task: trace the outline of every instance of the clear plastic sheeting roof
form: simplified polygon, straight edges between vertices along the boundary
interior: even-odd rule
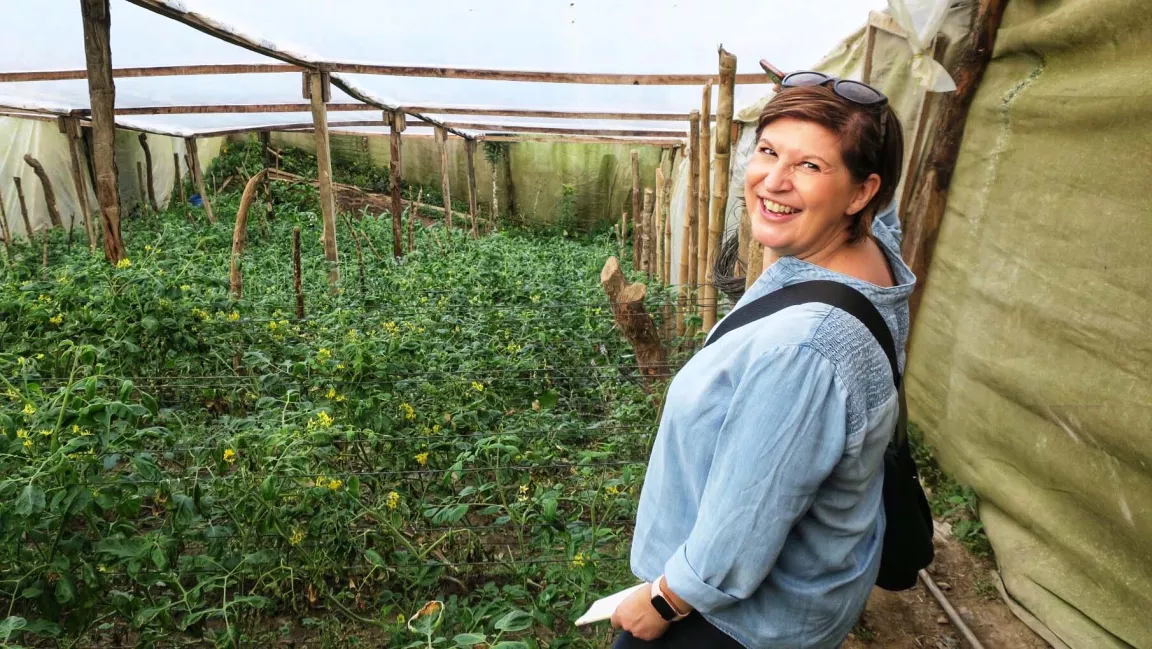
[[[319,10],[314,0],[134,0],[169,12],[196,16],[217,28],[277,53],[275,59],[227,42],[125,0],[111,0],[111,41],[114,68],[300,61],[308,63],[431,66],[545,72],[656,74],[716,74],[718,44],[738,56],[738,73],[761,73],[758,62],[763,57],[784,70],[809,67],[867,19],[868,10],[884,8],[885,0],[828,0],[818,3],[750,4],[733,0],[681,0],[655,8],[650,3],[591,0],[540,2],[533,0],[441,0],[435,4],[342,0],[337,11]],[[373,101],[391,106],[468,107],[521,110],[687,113],[701,104],[698,85],[596,85],[334,73]],[[85,69],[80,8],[74,0],[40,0],[7,7],[0,45],[0,73]],[[186,105],[303,103],[299,73],[197,75],[116,79],[118,108]],[[118,123],[176,134],[209,133],[240,126],[299,123],[299,113],[240,114],[210,113],[118,116]],[[90,108],[84,80],[0,82],[0,105],[65,112]],[[631,130],[686,130],[686,121],[610,121],[564,119],[562,127]],[[520,125],[514,118],[436,114],[444,122]],[[763,85],[737,85],[736,107],[763,96]],[[356,101],[333,86],[332,102]],[[354,121],[351,116],[331,114],[330,121]],[[551,119],[521,123],[546,127]]]

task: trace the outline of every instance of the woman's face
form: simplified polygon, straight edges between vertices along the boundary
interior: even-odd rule
[[[842,160],[840,137],[821,125],[792,118],[780,118],[765,126],[747,166],[745,191],[753,238],[767,248],[777,257],[785,256],[810,257],[837,247],[847,239],[851,216],[865,207],[879,188],[879,176],[873,174],[863,183],[855,182]]]

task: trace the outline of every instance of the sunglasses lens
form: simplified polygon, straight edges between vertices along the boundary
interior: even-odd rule
[[[786,87],[799,87],[820,85],[828,80],[828,76],[818,72],[797,72],[787,75],[782,81],[782,85]]]
[[[884,95],[872,87],[862,83],[850,80],[843,80],[838,82],[835,89],[837,93],[849,100],[862,105],[872,105],[884,102],[886,98]]]

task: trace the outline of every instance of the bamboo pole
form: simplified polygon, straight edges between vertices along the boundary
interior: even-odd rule
[[[203,172],[199,162],[198,145],[196,138],[192,137],[187,137],[185,141],[187,156],[186,162],[189,168],[189,172],[195,183],[208,219],[211,224],[216,224],[216,219],[212,207],[205,183]]]
[[[681,147],[672,147],[668,178],[665,187],[664,203],[666,208],[664,235],[665,242],[664,269],[665,284],[669,285],[673,284],[671,272],[674,253],[672,246],[672,229],[671,225],[672,219],[671,194],[675,176],[676,162],[680,157]]]
[[[299,227],[293,228],[293,251],[292,255],[293,267],[293,283],[296,302],[296,319],[301,320],[305,317],[304,298],[302,287],[301,254],[301,235]]]
[[[272,168],[273,164],[269,133],[263,132],[258,136],[262,146],[262,160],[265,169]],[[264,184],[264,192],[266,219],[270,223],[275,217],[274,205],[271,193],[271,183],[269,182]]]
[[[398,259],[402,257],[400,228],[401,224],[402,208],[401,185],[402,181],[402,133],[405,127],[404,113],[396,112],[391,115],[390,144],[390,184],[392,203],[392,221],[394,252],[394,256]],[[451,218],[450,212],[446,212],[446,222],[450,224]],[[446,233],[451,242],[450,230],[446,229]]]
[[[689,275],[690,266],[689,259],[691,248],[691,226],[688,216],[691,200],[686,203],[685,213],[682,225],[682,236],[680,249],[677,294],[678,307],[676,317],[676,333],[678,337],[683,337],[686,333],[685,319],[688,312],[690,287],[686,280]]]
[[[442,196],[445,212],[445,226],[449,233],[452,227],[451,196],[447,152],[447,133],[442,127],[438,126],[434,128],[434,135],[436,142],[440,160],[441,186]],[[451,239],[449,235],[449,243]]]
[[[268,171],[265,169],[252,176],[245,185],[235,221],[232,250],[230,261],[230,288],[233,298],[237,300],[242,299],[243,289],[243,283],[241,263],[246,243],[246,229],[250,208],[260,184],[264,181]]]
[[[664,255],[666,249],[664,243],[664,232],[665,228],[664,219],[665,210],[664,195],[665,178],[662,168],[657,168],[655,175],[655,186],[656,204],[654,217],[655,249],[655,276],[658,283],[663,283],[667,280],[664,271]]]
[[[338,248],[335,219],[335,202],[332,180],[331,152],[325,103],[329,98],[330,88],[328,76],[323,73],[308,72],[304,75],[306,90],[306,98],[310,100],[313,121],[318,170],[318,179],[322,218],[322,235],[321,240],[329,270],[329,284],[331,292],[336,293],[340,276]]]
[[[641,226],[640,184],[638,154],[637,150],[631,150],[632,195],[631,202],[632,208],[631,215],[633,228],[632,232],[633,270],[642,270],[641,243]]]
[[[14,177],[14,181],[18,197],[18,201],[27,239],[30,244],[34,241],[33,236],[33,230],[31,226],[22,186],[22,180],[18,177]]]
[[[712,84],[710,79],[703,87],[699,136],[699,179],[696,239],[698,247],[695,278],[698,299],[703,311],[707,310],[707,303],[705,299],[707,270],[709,255],[709,223],[711,188],[710,172],[712,151],[711,140],[711,122]],[[717,129],[717,141],[724,139],[723,135],[728,132]]]
[[[689,142],[689,175],[686,220],[689,237],[688,275],[680,280],[688,288],[692,313],[697,311],[697,292],[699,288],[697,281],[699,266],[699,222],[701,218],[699,211],[699,194],[701,163],[700,145],[700,112],[693,111],[690,118],[691,135]]]
[[[24,160],[33,170],[40,182],[45,198],[46,205],[49,215],[53,227],[62,227],[62,223],[56,203],[55,194],[49,178],[42,164],[29,154],[24,154]]]
[[[714,268],[723,232],[729,190],[732,138],[726,136],[731,130],[733,119],[736,57],[721,48],[719,52],[719,69],[720,83],[716,125],[717,133],[715,145],[714,180],[715,193],[708,220],[708,253],[705,266],[703,330],[711,331],[716,322],[718,295],[715,284]]]
[[[465,147],[468,187],[468,194],[469,212],[473,238],[479,237],[477,221],[478,217],[475,162],[474,160],[475,146],[475,140],[467,138],[464,142]]]
[[[95,187],[100,206],[105,257],[110,263],[117,263],[126,256],[121,233],[120,210],[114,154],[115,128],[114,114],[115,94],[111,57],[109,0],[81,0],[81,7],[86,65],[86,75],[92,112],[91,119],[93,136],[91,160],[95,170]]]
[[[153,212],[159,212],[158,203],[155,196],[153,164],[152,157],[145,133],[140,133],[138,137],[145,156],[145,165],[147,185],[146,186],[148,200]]]
[[[68,138],[71,172],[73,181],[82,213],[83,223],[88,241],[90,250],[94,251],[96,246],[95,236],[91,220],[90,209],[86,187],[83,178],[79,149],[79,141],[81,137],[79,121],[75,118],[62,118],[59,122],[62,133]]]
[[[0,227],[2,227],[3,240],[6,253],[6,259],[11,260],[11,253],[12,235],[8,224],[6,212],[3,202],[2,192],[0,192]]]

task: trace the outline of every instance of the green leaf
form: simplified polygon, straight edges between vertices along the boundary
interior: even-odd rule
[[[57,624],[45,619],[36,619],[28,622],[23,629],[24,633],[29,633],[40,636],[51,637],[58,637],[62,631],[61,627]]]
[[[418,611],[409,618],[407,625],[410,631],[430,637],[435,630],[439,627],[443,620],[444,603],[438,600],[434,600],[428,602]]]
[[[121,402],[127,400],[131,394],[134,385],[132,381],[127,379],[121,381],[118,392],[118,398]]]
[[[163,549],[158,546],[152,547],[151,556],[152,560],[157,569],[163,571],[167,569],[168,563],[167,557]]]
[[[492,649],[529,649],[526,643],[518,641],[502,641],[492,647]]]
[[[22,491],[16,502],[14,510],[17,515],[24,516],[29,516],[44,509],[45,503],[45,494],[43,490],[29,483]]]
[[[378,567],[387,567],[383,559],[379,553],[371,549],[367,549],[365,552],[365,556],[369,563]]]
[[[556,392],[550,390],[540,395],[537,400],[542,410],[549,410],[553,408],[557,405],[559,396]]]
[[[505,632],[516,632],[524,630],[530,627],[532,623],[532,618],[528,613],[518,610],[512,610],[495,623],[495,629]]]
[[[467,633],[455,636],[453,640],[457,647],[468,647],[487,642],[487,637],[482,634]]]
[[[6,641],[10,638],[12,633],[27,626],[27,622],[25,618],[17,616],[9,616],[0,622],[0,641]]]
[[[56,601],[61,604],[65,604],[74,600],[76,596],[76,590],[71,578],[67,575],[61,575],[58,580],[56,585],[55,594]]]
[[[23,590],[20,597],[27,599],[32,599],[37,597],[42,594],[42,589],[38,587],[30,587]]]
[[[467,514],[469,507],[467,504],[459,504],[447,513],[446,518],[447,522],[454,523],[459,521]]]

